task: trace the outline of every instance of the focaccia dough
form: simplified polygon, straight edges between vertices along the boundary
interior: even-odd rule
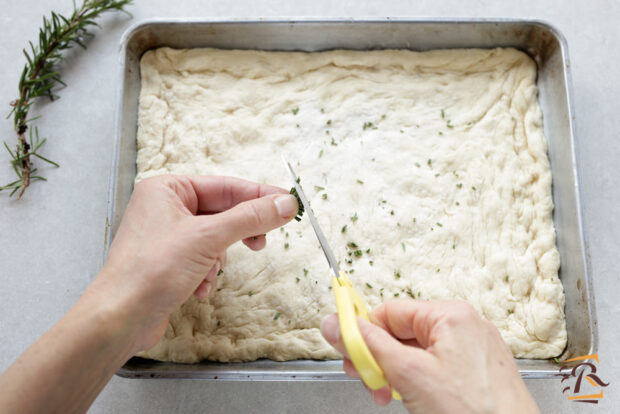
[[[201,174],[230,175],[289,188],[292,184],[279,156],[283,153],[294,165],[317,217],[341,265],[371,308],[396,297],[420,300],[464,299],[496,326],[516,357],[545,358],[560,354],[566,343],[563,288],[558,276],[559,260],[552,217],[551,176],[537,95],[535,62],[515,49],[411,51],[403,50],[363,51],[334,51],[315,53],[163,48],[146,52],[141,61],[142,86],[139,107],[137,180],[160,174]],[[208,300],[191,299],[172,315],[166,335],[156,346],[140,355],[160,360],[194,362],[204,359],[219,361],[246,361],[264,357],[276,360],[338,358],[338,354],[321,338],[319,327],[323,316],[335,311],[328,267],[307,218],[267,234],[268,246],[256,253],[239,243],[228,249],[228,263],[219,279],[218,291]],[[362,251],[349,255],[351,241]]]

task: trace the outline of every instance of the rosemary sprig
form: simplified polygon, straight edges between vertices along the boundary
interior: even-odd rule
[[[37,98],[47,97],[53,100],[60,97],[54,93],[54,89],[58,84],[66,86],[57,70],[58,63],[63,59],[63,51],[77,45],[85,49],[85,41],[94,36],[89,30],[91,26],[99,26],[95,19],[105,12],[115,10],[129,14],[125,9],[133,0],[84,0],[79,8],[74,1],[74,12],[68,17],[52,11],[50,17],[43,17],[43,24],[39,30],[38,43],[29,42],[30,49],[23,50],[26,61],[21,74],[18,87],[19,97],[10,103],[11,109],[6,119],[13,117],[14,127],[18,142],[13,152],[6,143],[4,144],[11,158],[11,164],[17,176],[16,180],[0,188],[0,190],[10,190],[12,195],[19,191],[18,200],[33,180],[46,180],[41,176],[33,174],[37,171],[33,166],[31,156],[36,157],[58,168],[58,164],[42,156],[39,152],[46,139],[41,139],[36,127],[30,129],[30,123],[37,118],[28,118],[29,111]]]
[[[290,194],[294,196],[297,200],[298,204],[298,211],[295,217],[293,218],[297,221],[301,221],[301,217],[302,217],[305,210],[304,206],[303,205],[295,187],[290,188]],[[298,176],[297,181],[297,183],[300,183],[300,179]]]

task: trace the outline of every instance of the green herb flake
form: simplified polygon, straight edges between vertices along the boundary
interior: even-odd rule
[[[274,315],[273,320],[277,320],[280,316],[281,315],[280,312],[278,312]]]
[[[419,168],[421,167],[420,163],[416,162],[415,161],[415,165],[418,169]]]
[[[427,160],[427,165],[430,167],[432,167],[432,160],[430,159]]]
[[[325,150],[321,149],[318,155],[318,158],[321,158],[323,156],[324,152],[324,151]]]
[[[326,125],[331,125],[332,121],[331,120],[327,120]]]
[[[347,229],[347,225],[345,224],[341,229],[341,233],[345,233]]]
[[[347,244],[347,248],[348,247],[352,249],[354,249],[358,248],[358,246],[355,242],[350,242]]]
[[[393,209],[392,211],[391,209],[390,214],[390,215],[394,215],[395,214]]]
[[[367,248],[365,252],[367,253],[365,254],[368,254],[370,253],[370,248],[369,248],[368,249]]]
[[[366,282],[366,286],[370,289],[372,289],[373,288],[371,284],[367,283]]]
[[[331,140],[331,144],[332,146],[336,146],[338,145],[332,136]]]
[[[373,260],[369,260],[369,265],[372,266],[374,265],[374,261]]]
[[[452,248],[454,251],[455,247],[455,244],[452,244]]]
[[[307,276],[309,272],[308,269],[304,268],[303,271],[304,276]]]
[[[358,184],[364,184],[364,181],[363,181],[359,179],[356,180]]]
[[[253,292],[251,291],[249,291],[248,295],[250,298],[253,294]]]
[[[373,128],[373,126],[374,126],[372,122],[364,122],[363,126],[363,130],[366,130],[368,128]]]
[[[317,192],[325,190],[325,188],[324,187],[315,185],[314,187]]]
[[[444,119],[445,119],[445,113],[444,109],[441,109],[441,118]]]
[[[416,219],[414,216],[413,221],[413,223],[416,223]]]
[[[224,273],[222,269],[221,269],[217,272],[217,276],[219,276],[223,274]]]
[[[289,243],[285,243],[284,245],[284,249],[288,249],[289,247]]]
[[[404,242],[401,242],[401,246],[403,251],[406,251],[406,246]]]
[[[437,273],[441,272],[440,271],[439,267],[437,270]]]
[[[356,211],[352,217],[350,217],[350,220],[354,223],[358,220],[358,216]]]
[[[405,132],[401,129],[400,132],[401,134]]]
[[[289,233],[287,231],[285,234],[285,237],[289,238],[287,237],[289,237]]]
[[[456,206],[460,206],[460,203],[458,201],[454,204],[456,204]]]
[[[299,108],[297,107],[295,108],[294,108],[291,110],[293,115],[297,115],[298,111],[299,113]]]
[[[443,227],[443,226],[440,222],[436,222],[436,223],[439,227]]]
[[[462,187],[462,183],[457,183],[456,186],[457,188],[461,189]]]
[[[360,249],[353,251],[355,257],[361,257],[363,254],[362,250],[358,250]]]
[[[299,283],[300,282],[300,278],[298,277],[296,277],[296,283]]]
[[[349,272],[350,274],[354,273],[355,269],[350,269]]]
[[[560,362],[558,358],[556,357],[554,357],[553,360],[556,364],[559,364]]]
[[[401,277],[400,271],[399,270],[395,270],[397,271],[394,271],[394,274],[395,278],[400,279]]]
[[[439,130],[438,135],[443,135],[443,133],[444,132],[440,131]]]
[[[471,187],[473,191],[476,191],[476,187],[474,186]]]
[[[394,293],[394,297],[398,297],[399,295],[399,293]]]
[[[514,310],[512,309],[508,309],[507,312],[508,315],[510,315],[514,313]]]
[[[509,281],[509,275],[506,275],[505,278],[505,282],[508,283]]]
[[[408,293],[406,294],[410,296],[410,297],[415,299],[415,295],[413,293],[411,289],[407,289],[406,293]]]
[[[382,204],[386,204],[388,202],[386,200],[382,200],[381,202]]]
[[[440,176],[440,173],[437,173],[433,176],[438,177]]]
[[[327,193],[324,193],[324,195],[323,193],[321,197],[323,200],[327,200],[328,198],[328,197]]]

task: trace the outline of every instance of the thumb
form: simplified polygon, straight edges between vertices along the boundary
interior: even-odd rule
[[[358,318],[358,324],[362,335],[370,351],[383,371],[390,385],[402,394],[404,398],[417,388],[415,384],[425,381],[425,377],[430,373],[435,363],[434,357],[422,349],[405,345],[391,335],[383,329],[362,319]]]
[[[214,215],[200,217],[210,221],[211,227],[214,231],[210,235],[210,239],[218,249],[225,248],[240,240],[253,236],[266,233],[289,222],[298,213],[298,204],[296,198],[289,194],[274,194],[240,203],[230,209]]]

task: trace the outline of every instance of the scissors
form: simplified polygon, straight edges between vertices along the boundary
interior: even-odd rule
[[[291,164],[282,157],[290,173],[295,188],[328,262],[332,273],[332,285],[335,296],[338,316],[342,338],[346,349],[353,364],[365,385],[374,390],[378,390],[389,384],[382,370],[372,355],[361,334],[357,321],[358,316],[369,322],[368,308],[352,284],[346,273],[340,269],[331,249],[312,211]],[[392,389],[392,397],[397,400],[402,399],[398,392]]]

